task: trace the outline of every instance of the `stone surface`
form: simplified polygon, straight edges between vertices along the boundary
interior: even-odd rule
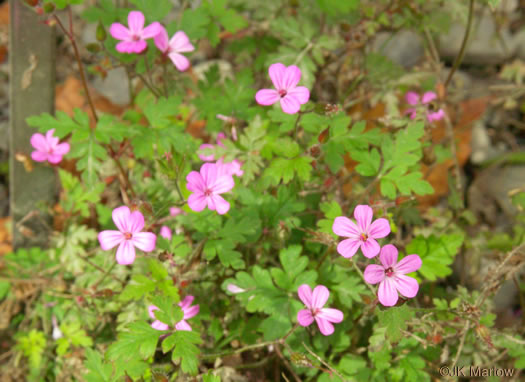
[[[486,127],[482,121],[479,121],[475,123],[472,133],[472,139],[471,143],[472,147],[471,162],[474,164],[480,164],[503,153],[505,149],[500,147],[494,146],[492,143]]]
[[[418,34],[410,30],[403,30],[393,34],[386,32],[381,32],[377,34],[372,44],[372,50],[376,52],[384,55],[394,62],[408,69],[417,64],[424,57],[424,49],[422,37]]]
[[[130,103],[129,93],[128,78],[126,72],[126,70],[122,67],[121,67],[108,71],[106,78],[96,77],[92,82],[92,86],[100,93],[107,98],[113,103],[117,105],[126,105]]]

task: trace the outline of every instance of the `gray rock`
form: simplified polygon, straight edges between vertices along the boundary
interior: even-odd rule
[[[462,63],[471,64],[499,64],[513,56],[516,50],[515,42],[508,29],[502,27],[498,36],[497,27],[491,14],[485,11],[483,14],[474,16],[471,33]],[[459,53],[465,32],[466,25],[459,23],[453,23],[448,33],[440,36],[439,52],[442,58],[454,60]]]
[[[471,159],[470,157],[472,163],[477,165],[482,163],[501,154],[505,151],[505,148],[497,147],[492,144],[491,140],[486,127],[482,121],[477,121],[474,125],[472,132],[472,138],[471,142],[472,148]]]
[[[96,77],[92,84],[95,89],[109,99],[113,103],[119,105],[126,105],[130,103],[129,93],[128,78],[125,69],[121,67],[108,71],[108,76],[104,79]]]
[[[381,32],[377,34],[372,44],[372,49],[373,51],[384,55],[394,62],[402,66],[407,69],[409,69],[418,63],[422,58],[424,54],[423,38],[418,34],[410,30],[403,30],[394,34],[386,32]]]

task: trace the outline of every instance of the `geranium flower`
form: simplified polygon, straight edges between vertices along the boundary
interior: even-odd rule
[[[276,89],[262,89],[257,92],[255,96],[256,101],[261,105],[272,105],[279,101],[283,112],[290,114],[296,114],[300,109],[301,105],[307,103],[310,96],[310,92],[306,87],[297,85],[301,77],[301,71],[297,66],[293,65],[287,67],[280,63],[276,63],[269,66],[269,75],[273,84]]]
[[[206,163],[201,166],[200,172],[193,171],[188,174],[186,178],[187,182],[187,189],[193,192],[188,199],[188,205],[193,211],[198,212],[202,211],[207,205],[210,210],[215,210],[221,215],[226,213],[230,209],[230,204],[219,195],[229,191],[234,187],[234,181],[232,177],[221,173],[216,164]]]
[[[176,324],[175,327],[176,330],[189,331],[193,330],[189,324],[188,324],[186,320],[191,318],[198,314],[200,307],[197,305],[191,306],[191,305],[195,297],[190,295],[178,304],[181,308],[183,312],[183,319]],[[153,312],[159,309],[156,305],[150,305],[148,308],[148,312],[150,317],[155,320],[151,325],[153,329],[160,330],[168,330],[170,326],[158,320],[157,320]]]
[[[170,40],[165,28],[161,24],[159,33],[154,38],[154,42],[158,49],[168,56],[179,71],[184,71],[189,67],[190,63],[188,59],[180,53],[190,52],[195,50],[194,46],[190,42],[188,36],[182,31],[176,32]]]
[[[98,239],[103,250],[108,250],[113,248],[118,245],[116,256],[117,262],[122,265],[128,265],[133,263],[136,255],[135,250],[135,246],[145,252],[150,252],[155,249],[156,241],[156,235],[150,232],[141,232],[144,227],[144,217],[140,211],[131,212],[127,206],[121,206],[113,210],[112,214],[112,218],[119,231],[108,230],[98,233]]]
[[[424,93],[421,99],[421,105],[425,106],[426,110],[426,117],[429,122],[440,120],[444,117],[445,113],[442,109],[436,110],[432,102],[434,100],[437,98],[437,93],[430,91]],[[417,114],[417,106],[420,104],[420,97],[416,92],[410,91],[405,94],[405,99],[408,104],[416,107],[410,108],[405,111],[405,114],[409,114],[411,119],[415,119]]]
[[[121,41],[116,46],[116,50],[121,53],[139,53],[145,50],[147,46],[146,39],[153,38],[160,32],[162,26],[159,22],[155,22],[144,28],[145,19],[143,13],[139,11],[131,11],[128,15],[128,28],[119,23],[113,23],[110,28],[110,34],[116,39]]]
[[[325,286],[321,285],[316,286],[312,292],[310,285],[304,284],[298,288],[298,295],[301,301],[306,305],[307,309],[300,310],[297,315],[297,318],[300,325],[304,327],[309,326],[315,320],[322,334],[326,336],[331,335],[334,331],[333,323],[340,323],[343,319],[343,314],[340,310],[329,308],[323,308],[327,301],[330,294],[328,290]]]
[[[357,222],[357,225],[351,220],[343,216],[335,218],[332,229],[335,234],[339,236],[348,237],[348,239],[341,241],[338,245],[337,250],[339,254],[346,258],[352,258],[360,247],[365,257],[371,258],[377,255],[381,248],[375,239],[386,237],[390,232],[390,226],[388,220],[383,218],[378,219],[372,222],[373,211],[371,207],[367,205],[357,205],[354,211],[354,216]]]
[[[55,129],[48,130],[45,136],[39,133],[33,134],[30,139],[31,144],[36,150],[31,153],[31,156],[34,161],[41,162],[48,161],[49,163],[56,164],[60,162],[63,156],[67,154],[70,150],[70,145],[67,143],[59,143],[59,138],[53,136]]]
[[[397,262],[398,254],[397,248],[393,244],[389,244],[382,247],[379,259],[382,265],[372,264],[367,266],[364,272],[364,277],[365,281],[371,284],[375,284],[379,283],[378,294],[378,299],[381,304],[385,306],[394,306],[398,300],[398,292],[405,297],[412,298],[416,296],[419,287],[417,280],[405,275],[419,269],[422,264],[421,258],[415,254],[404,257],[401,261]]]
[[[171,240],[172,236],[172,232],[171,232],[170,228],[164,225],[163,225],[160,230],[160,236],[161,236],[167,239],[167,240]]]

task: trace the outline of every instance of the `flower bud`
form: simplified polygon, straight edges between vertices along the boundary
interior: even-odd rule
[[[320,145],[316,144],[310,148],[310,155],[313,157],[318,158],[321,153]]]
[[[96,37],[97,41],[102,42],[106,41],[107,35],[106,31],[103,25],[99,21],[99,23],[96,30]]]
[[[34,6],[38,5],[39,0],[25,0],[25,1],[29,6],[36,7]]]
[[[46,3],[43,5],[43,9],[45,13],[51,13],[55,11],[55,5],[52,3]]]
[[[55,341],[63,337],[63,334],[58,326],[54,326],[52,334],[52,337]]]
[[[98,53],[101,49],[99,44],[95,43],[90,43],[86,45],[86,49],[91,53]]]

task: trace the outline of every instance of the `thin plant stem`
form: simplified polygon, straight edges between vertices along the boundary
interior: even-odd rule
[[[362,271],[360,270],[355,261],[351,260],[353,266],[360,275],[363,280],[370,290],[375,297],[376,293],[376,292],[373,287],[369,284],[368,284],[364,278],[364,275]]]
[[[452,371],[456,365],[458,361],[464,346],[465,341],[470,325],[470,321],[466,321],[466,323],[464,329],[456,355],[451,366]]]
[[[460,50],[451,70],[446,80],[444,86],[446,90],[454,74],[460,65],[463,59],[465,52],[472,25],[473,15],[474,4],[474,0],[470,0],[469,5],[469,9],[467,25]]]
[[[322,364],[330,370],[330,372],[334,373],[336,375],[344,381],[349,381],[344,377],[336,370],[332,367],[319,356],[315,353],[303,342],[301,343],[311,356],[312,355],[315,358]]]

